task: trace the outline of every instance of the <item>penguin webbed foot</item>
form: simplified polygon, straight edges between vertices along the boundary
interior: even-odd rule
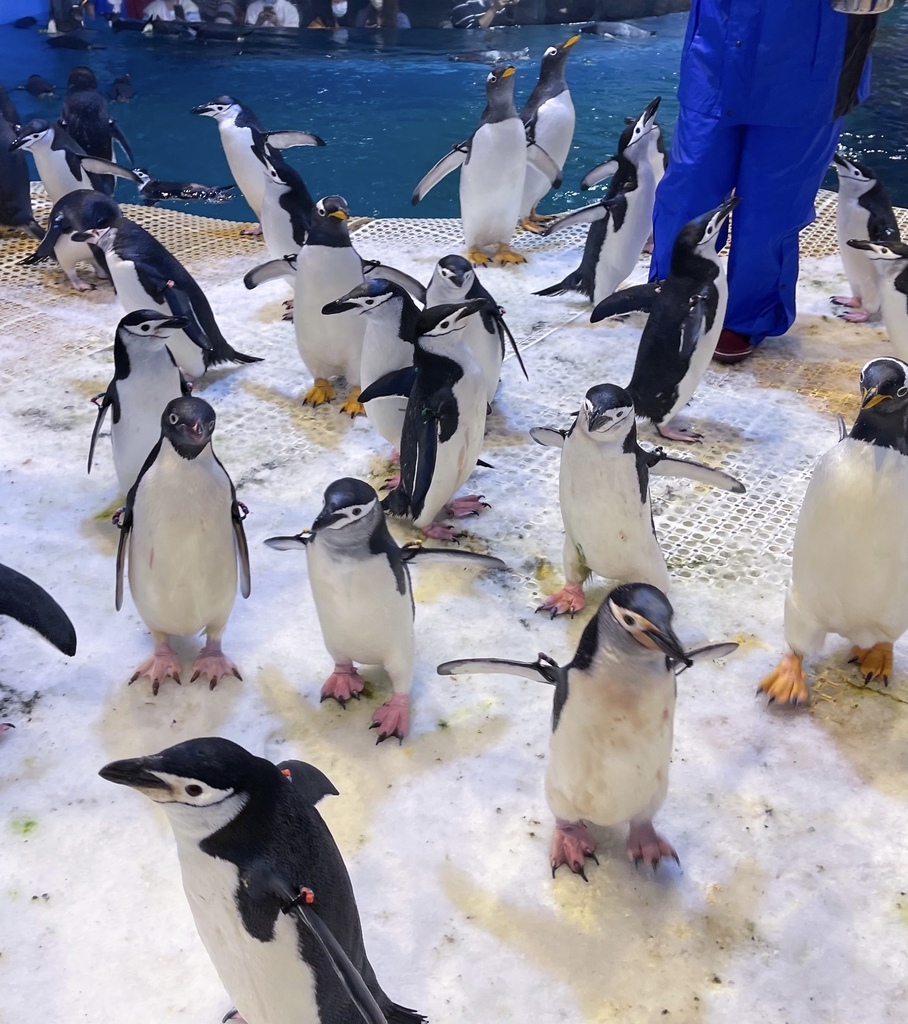
[[[250,237],[262,235],[262,226],[258,223],[254,223],[248,227],[240,230],[240,237],[245,236]]]
[[[841,312],[837,314],[838,318],[850,323],[864,323],[875,319],[875,315],[864,309],[853,309],[845,312]]]
[[[542,234],[545,226],[545,222],[534,214],[530,214],[528,217],[519,219],[518,228],[527,232],[535,234]]]
[[[375,744],[379,744],[392,737],[398,738],[401,744],[409,729],[409,695],[395,693],[389,700],[374,712],[370,729],[380,729]]]
[[[665,857],[672,857],[680,866],[680,860],[673,846],[657,833],[650,821],[631,823],[626,846],[628,858],[633,861],[636,868],[642,862],[648,863],[655,873],[661,860]]]
[[[431,523],[425,527],[419,528],[426,538],[457,543],[460,535],[457,531],[457,528],[449,524],[441,523]]]
[[[346,398],[340,407],[340,411],[354,418],[359,415],[365,415],[365,406],[358,400],[361,393],[361,388],[355,386],[350,388]]]
[[[332,384],[326,378],[316,378],[312,386],[307,392],[303,398],[303,404],[310,404],[316,407],[331,401],[336,397],[336,391]]]
[[[482,266],[488,266],[492,261],[492,257],[481,249],[476,248],[472,248],[467,251],[466,257],[473,265]]]
[[[805,705],[809,702],[809,689],[806,682],[802,656],[789,652],[783,656],[778,666],[768,675],[761,680],[757,690],[757,696],[763,693],[768,694],[768,705],[778,701],[780,704]]]
[[[246,1024],[245,1019],[239,1014],[238,1010],[234,1008],[227,1012],[222,1019],[221,1024],[225,1024],[229,1021],[233,1022],[233,1024]]]
[[[884,642],[880,642],[869,648],[862,648],[856,645],[852,647],[848,664],[858,664],[860,672],[864,679],[865,685],[877,680],[882,680],[884,686],[888,687],[893,668],[893,644]]]
[[[152,683],[152,695],[157,696],[161,683],[171,677],[177,684],[181,685],[180,670],[182,665],[166,639],[160,643],[156,644],[153,654],[139,666],[128,681],[128,686],[146,676],[150,678]]]
[[[860,309],[862,305],[862,301],[859,297],[848,295],[834,295],[830,297],[830,301],[835,305],[847,307],[854,309]]]
[[[550,611],[552,619],[559,615],[568,613],[572,616],[585,607],[585,600],[582,583],[574,583],[568,582],[562,589],[544,600],[542,604],[537,607],[536,611]]]
[[[492,508],[489,504],[483,501],[484,495],[467,495],[460,498],[455,498],[450,502],[445,505],[445,510],[448,514],[458,518],[464,518],[472,516],[478,516],[483,509]]]
[[[585,858],[590,857],[598,865],[599,861],[595,854],[597,844],[595,838],[581,820],[576,822],[558,822],[553,832],[550,853],[550,860],[553,879],[560,866],[567,865],[573,873],[580,875],[587,882],[585,871]]]
[[[87,292],[95,290],[96,286],[89,282],[84,281],[73,273],[73,276],[69,278],[71,286],[76,292],[81,293]]]
[[[494,264],[502,265],[527,263],[525,256],[513,249],[508,245],[504,243],[499,243],[497,250],[492,259]]]
[[[190,682],[194,682],[201,677],[207,677],[210,691],[214,689],[221,678],[231,675],[242,682],[242,677],[236,665],[223,654],[219,641],[213,641],[209,640],[200,652],[193,666],[193,671]]]
[[[665,424],[655,424],[658,435],[666,439],[691,443],[701,443],[703,435],[694,431],[686,429],[669,427]]]
[[[322,686],[320,701],[323,702],[328,699],[335,699],[343,708],[350,699],[358,700],[365,685],[365,681],[352,663],[347,665],[335,664],[334,670]]]

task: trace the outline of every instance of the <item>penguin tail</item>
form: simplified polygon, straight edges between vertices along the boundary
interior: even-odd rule
[[[235,362],[246,364],[263,361],[263,357],[259,357],[237,352],[231,348],[229,359]]]
[[[263,361],[263,357],[258,357],[238,352],[225,343],[223,349],[219,348],[218,352],[206,352],[206,364],[206,368],[215,365],[228,362],[232,362],[246,364]]]
[[[383,510],[393,516],[398,517],[406,517],[410,512],[410,498],[399,486],[386,496],[381,502]]]
[[[584,287],[581,269],[579,268],[567,276],[561,282],[534,293],[539,296],[551,296],[564,294],[565,292],[574,291],[587,294],[586,288]]]
[[[423,1015],[415,1010],[404,1007],[392,1002],[390,1002],[382,1008],[388,1024],[425,1024],[427,1018]]]

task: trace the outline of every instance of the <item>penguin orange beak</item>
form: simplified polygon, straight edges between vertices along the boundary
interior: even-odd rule
[[[504,79],[510,77],[514,75],[516,71],[515,67],[511,66],[507,66],[501,74],[501,78]]]
[[[878,388],[874,387],[870,389],[862,389],[861,398],[861,410],[870,409],[893,396],[879,393]]]
[[[580,39],[580,34],[575,34],[562,44],[562,50],[566,50],[574,46]]]
[[[342,210],[335,210],[329,214],[330,217],[344,221],[349,220],[349,214]]]

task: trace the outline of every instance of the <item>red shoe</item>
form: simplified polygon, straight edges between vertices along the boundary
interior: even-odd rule
[[[749,357],[754,351],[754,347],[750,343],[750,337],[723,327],[713,357],[714,361],[725,364],[731,364],[739,362]]]

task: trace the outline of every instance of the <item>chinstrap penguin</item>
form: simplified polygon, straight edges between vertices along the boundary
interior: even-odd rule
[[[24,575],[4,565],[0,565],[0,617],[10,617],[38,633],[64,654],[71,657],[76,654],[77,642],[75,628],[65,612],[46,590]]]
[[[260,218],[262,233],[269,252],[274,259],[297,254],[305,242],[313,214],[314,201],[300,174],[263,137],[256,137],[254,152],[260,162],[265,181]],[[324,146],[325,142],[318,137],[310,134],[305,136],[311,141],[297,143],[301,145]]]
[[[865,253],[873,270],[876,274],[882,319],[889,339],[898,357],[908,361],[908,245],[897,241],[892,241],[885,244],[851,239],[847,246]]]
[[[19,121],[18,113],[4,90],[0,85],[0,225],[22,229],[38,239],[45,233],[35,219],[31,203],[29,175],[24,155],[11,148],[16,140]]]

